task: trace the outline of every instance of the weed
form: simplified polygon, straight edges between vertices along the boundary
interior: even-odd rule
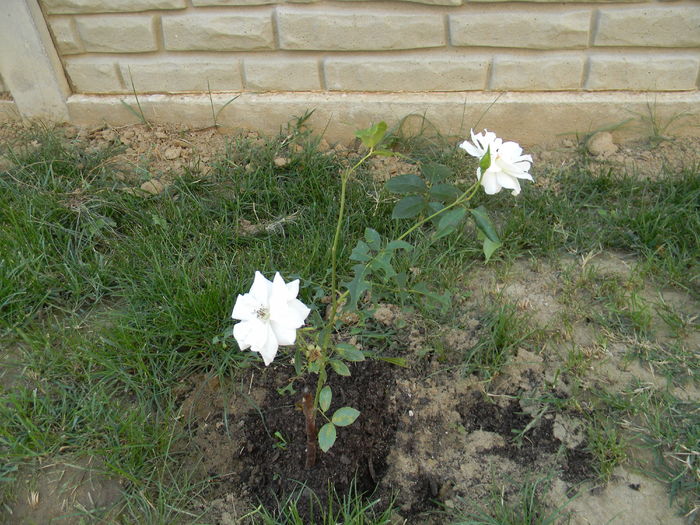
[[[565,522],[564,506],[554,509],[548,508],[542,501],[543,496],[549,489],[552,475],[543,478],[526,480],[522,485],[522,489],[512,497],[506,497],[505,488],[498,489],[494,486],[488,506],[482,506],[475,510],[460,512],[460,516],[455,521],[451,522],[455,525],[551,525]],[[464,504],[468,509],[472,505]]]
[[[607,482],[612,475],[615,468],[624,462],[627,458],[626,449],[626,444],[622,435],[616,425],[610,421],[594,418],[589,424],[588,428],[587,449],[592,455],[594,459],[594,467],[598,476],[602,481]]]
[[[497,374],[506,363],[508,359],[519,346],[536,335],[539,330],[531,328],[523,315],[519,313],[516,307],[507,303],[496,304],[486,315],[481,332],[481,337],[478,343],[468,351],[464,359],[464,369],[466,374],[478,373],[488,378]]]

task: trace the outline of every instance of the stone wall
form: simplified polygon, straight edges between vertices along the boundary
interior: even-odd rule
[[[0,119],[17,117],[66,121],[87,126],[128,124],[144,120],[198,127],[216,125],[275,133],[291,119],[314,109],[309,124],[324,131],[329,140],[352,138],[354,130],[376,121],[424,123],[426,119],[443,133],[464,136],[471,126],[488,127],[526,144],[554,142],[564,134],[585,134],[603,128],[615,128],[616,139],[648,135],[650,119],[660,126],[672,121],[669,133],[700,135],[700,3],[696,0],[504,0],[416,0],[410,1],[284,0],[8,0],[0,11],[0,73],[13,101],[0,100]]]
[[[700,5],[697,1],[659,2],[654,1],[520,2],[441,0],[419,0],[415,2],[338,2],[282,3],[271,0],[39,0],[74,93],[185,93],[214,91],[445,92],[482,91],[697,91],[700,65]]]

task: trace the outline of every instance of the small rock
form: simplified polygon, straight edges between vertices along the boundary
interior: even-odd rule
[[[135,131],[132,129],[126,129],[121,135],[122,138],[130,139],[134,137],[135,135]]]
[[[293,144],[291,147],[292,151],[296,153],[300,153],[303,152],[304,149],[302,145],[298,144]]]
[[[281,168],[287,166],[290,162],[288,158],[282,157],[277,157],[274,159],[274,163],[276,167]]]
[[[102,131],[101,136],[102,138],[107,141],[114,141],[117,137],[117,135],[114,130],[110,129],[109,129]]]
[[[152,179],[147,181],[140,186],[141,190],[153,195],[157,195],[161,193],[165,190],[167,186],[157,179]]]
[[[604,158],[617,152],[618,148],[613,141],[612,135],[608,132],[598,132],[589,138],[586,145],[588,150],[592,155],[602,157]]]
[[[318,151],[321,152],[326,152],[330,150],[330,146],[326,140],[325,139],[321,139],[318,144]]]
[[[69,126],[65,128],[64,133],[65,138],[69,139],[73,139],[77,137],[79,133],[79,131],[77,127],[73,126]]]
[[[179,147],[170,147],[165,150],[164,155],[163,155],[166,160],[172,160],[176,159],[180,156],[181,152],[181,148]]]
[[[154,134],[155,137],[159,139],[164,139],[168,138],[168,136],[165,132],[161,131],[156,131]]]

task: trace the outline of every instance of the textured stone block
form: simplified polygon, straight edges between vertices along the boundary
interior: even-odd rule
[[[248,12],[233,15],[211,14],[196,14],[180,16],[163,16],[162,23],[166,49],[182,51],[229,51],[274,49],[274,41],[271,16],[269,12]]]
[[[260,91],[306,91],[321,90],[321,85],[318,61],[314,58],[303,58],[299,59],[284,57],[279,58],[244,58],[244,65],[246,84],[246,89]]]
[[[74,90],[78,93],[120,93],[125,91],[117,73],[116,63],[108,62],[103,62],[78,60],[74,61],[70,58],[65,60],[65,69]]]
[[[105,15],[103,16],[76,17],[76,27],[85,51],[90,52],[120,53],[145,52],[158,50],[154,30],[154,17],[139,15]]]
[[[557,54],[542,56],[500,56],[496,57],[492,71],[491,89],[502,91],[533,91],[566,90],[576,89],[580,87],[585,60],[583,55],[568,55]]]
[[[317,9],[279,8],[277,18],[280,44],[283,49],[300,50],[387,50],[437,47],[446,45],[446,39],[443,16],[439,14],[394,14],[394,12],[379,11],[372,13],[365,10],[359,12],[331,9]]]
[[[459,6],[469,0],[452,0],[399,0],[397,1],[412,3],[416,3],[428,5],[453,6]],[[355,2],[364,1],[366,0],[340,0],[343,1],[350,1]]]
[[[216,6],[242,6],[259,5],[272,4],[277,3],[277,0],[192,0],[193,6],[197,7]]]
[[[560,49],[583,48],[588,46],[591,11],[587,9],[583,10],[552,11],[532,10],[517,8],[508,8],[503,12],[493,11],[455,15],[449,15],[451,43],[456,46],[482,46],[511,48]]]
[[[452,91],[481,90],[485,89],[489,60],[485,58],[459,57],[444,57],[432,55],[411,57],[343,57],[326,59],[324,66],[328,90],[369,91]]]
[[[72,19],[68,17],[50,17],[48,23],[54,43],[60,55],[74,54],[84,52]]]
[[[695,5],[674,6],[660,5],[654,5],[625,9],[601,9],[599,16],[598,28],[594,38],[594,46],[640,46],[663,47],[700,47],[700,5]]]
[[[137,92],[155,93],[201,92],[216,91],[229,91],[240,90],[242,86],[240,67],[240,61],[236,59],[222,59],[218,60],[181,57],[174,57],[165,59],[146,62],[130,63],[123,60],[120,65],[122,77],[130,89],[132,79]]]
[[[184,9],[186,6],[186,0],[39,0],[46,14],[70,14],[93,13],[128,12],[151,10],[172,9]]]
[[[1,76],[0,79],[0,92],[5,92],[6,90],[6,89],[3,82]]]
[[[655,91],[692,90],[697,89],[696,82],[700,65],[700,58],[693,56],[630,54],[609,56],[594,56],[590,58],[590,66],[586,88],[592,90],[627,90],[642,91],[646,90]]]

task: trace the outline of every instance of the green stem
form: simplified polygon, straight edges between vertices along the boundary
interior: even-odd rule
[[[337,289],[337,251],[341,234],[344,216],[347,184],[350,175],[374,153],[374,148],[370,148],[367,154],[360,159],[352,168],[345,170],[341,175],[341,188],[340,205],[334,238],[331,250],[331,287],[332,307],[322,339],[321,350],[324,356],[328,344],[330,340],[331,331],[335,321],[335,317],[337,313],[339,302],[336,291]]]

